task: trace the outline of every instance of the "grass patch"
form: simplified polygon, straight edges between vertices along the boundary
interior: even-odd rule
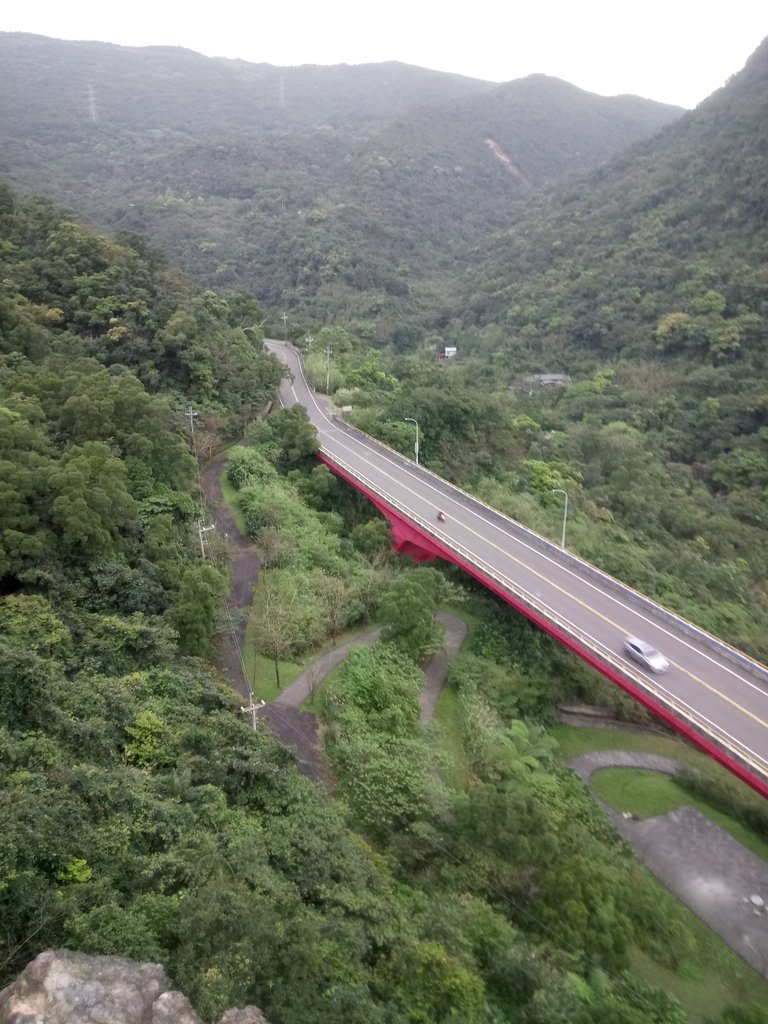
[[[576,727],[558,725],[552,728],[552,733],[558,741],[561,758],[566,761],[580,754],[603,750],[632,750],[665,756],[693,766],[700,766],[713,763],[706,756],[679,738],[655,733],[620,729]]]
[[[656,771],[645,769],[619,768],[606,768],[595,771],[590,780],[591,787],[615,809],[622,812],[630,812],[640,818],[646,818],[669,812],[690,803],[687,794],[672,777]]]
[[[259,654],[254,654],[253,644],[248,641],[250,622],[246,636],[246,648],[248,652],[245,656],[247,674],[251,688],[256,698],[264,700],[268,703],[276,698],[311,662],[315,656],[311,651],[305,661],[290,662],[280,660],[278,664],[280,677],[280,689],[277,685],[274,662],[272,658]]]
[[[467,786],[469,778],[463,744],[463,733],[462,714],[457,691],[453,686],[446,685],[441,692],[436,709],[434,720],[438,727],[438,738],[442,752],[445,754],[447,763],[443,773],[444,781],[456,791],[463,791]]]
[[[677,998],[684,1008],[691,1024],[705,1024],[717,1018],[725,1007],[731,1005],[745,1006],[753,1003],[764,1006],[768,1000],[768,984],[725,944],[689,911],[683,907],[686,915],[685,922],[695,937],[701,954],[696,962],[685,962],[677,972],[665,967],[637,948],[631,948],[629,955],[631,971],[638,977]]]
[[[597,794],[618,811],[628,811],[642,818],[651,817],[688,805],[697,809],[749,850],[768,863],[768,843],[745,825],[702,800],[693,796],[672,777],[649,770],[625,768],[605,768],[597,771],[592,775],[591,784]]]
[[[239,505],[237,489],[232,485],[227,476],[226,463],[225,463],[220,476],[220,483],[224,500],[235,521],[237,528],[243,537],[247,539],[247,534],[244,519]]]

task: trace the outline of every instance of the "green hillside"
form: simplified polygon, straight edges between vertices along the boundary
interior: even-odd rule
[[[519,226],[486,243],[473,261],[470,318],[479,323],[509,324],[509,346],[522,329],[545,359],[578,357],[579,352],[595,356],[682,354],[718,364],[758,356],[764,324],[751,318],[765,313],[762,279],[768,245],[766,203],[768,188],[768,45],[766,41],[728,85],[652,140],[632,147],[589,176],[557,192],[549,201],[539,204]],[[661,322],[673,313],[685,314],[689,319]]]
[[[390,337],[394,318],[421,310],[420,282],[456,265],[458,251],[508,223],[522,200],[546,180],[597,165],[631,141],[649,136],[681,113],[678,109],[635,98],[604,99],[541,76],[502,86],[394,63],[357,66],[279,68],[211,58],[174,48],[131,49],[97,43],[64,42],[20,34],[0,33],[0,174],[26,191],[35,191],[65,203],[98,227],[139,231],[206,286],[244,288],[261,300],[325,319],[361,320]],[[511,170],[506,153],[521,167],[525,188]]]

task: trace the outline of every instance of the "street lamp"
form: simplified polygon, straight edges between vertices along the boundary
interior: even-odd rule
[[[568,507],[568,496],[566,491],[560,488],[552,489],[552,493],[561,493],[564,497],[564,506],[562,530],[561,543],[561,547],[565,549],[566,534]]]
[[[419,441],[419,425],[417,420],[411,417],[404,418],[404,422],[411,422],[415,424],[416,430],[416,440],[414,450],[416,458],[416,464],[419,465],[419,452],[420,448]]]
[[[326,374],[326,394],[330,394],[330,388],[329,384],[330,380],[330,357],[333,351],[328,345],[324,351],[326,356],[327,363]]]

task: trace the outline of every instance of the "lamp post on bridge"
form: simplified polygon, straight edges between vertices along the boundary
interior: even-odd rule
[[[416,458],[415,459],[417,465],[419,465],[419,453],[420,449],[419,438],[419,426],[418,422],[415,418],[409,417],[404,418],[404,422],[411,422],[415,424],[416,430],[416,440],[414,450]]]
[[[566,491],[560,488],[552,489],[552,493],[561,493],[564,497],[564,505],[562,529],[561,542],[561,548],[565,549],[567,523],[568,507],[568,496]]]

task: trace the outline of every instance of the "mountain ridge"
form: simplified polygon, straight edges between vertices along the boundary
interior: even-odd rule
[[[423,282],[452,264],[467,245],[507,225],[528,193],[547,180],[602,162],[608,155],[679,116],[680,110],[651,102],[601,98],[547,77],[499,85],[400,64],[285,68],[212,58],[172,48],[128,49],[109,44],[69,43],[26,35],[0,34],[0,174],[20,188],[49,195],[101,229],[126,229],[143,234],[206,286],[244,288],[268,303],[293,308],[298,315],[370,323],[386,337],[394,320],[415,315]],[[490,136],[520,169],[531,188],[524,190],[483,141]],[[569,97],[566,113],[553,94]]]

